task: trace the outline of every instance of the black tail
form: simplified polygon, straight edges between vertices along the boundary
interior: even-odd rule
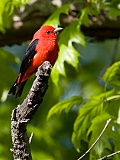
[[[27,80],[23,82],[19,84],[18,84],[15,82],[9,91],[8,94],[12,94],[15,95],[15,98],[20,97],[22,93],[24,86]]]

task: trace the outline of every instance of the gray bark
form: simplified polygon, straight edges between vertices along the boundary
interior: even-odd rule
[[[51,65],[48,61],[45,61],[38,69],[37,73],[36,74],[36,79],[35,79],[31,88],[27,96],[21,105],[19,105],[12,111],[11,124],[11,132],[13,147],[13,149],[11,149],[13,153],[14,160],[31,160],[32,158],[30,148],[29,140],[27,136],[27,123],[29,122],[36,112],[40,104],[42,103],[44,95],[48,87],[48,81],[52,66]]]

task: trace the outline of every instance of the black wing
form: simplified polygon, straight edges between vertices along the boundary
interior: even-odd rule
[[[21,64],[20,71],[19,73],[21,73],[21,76],[20,78],[21,80],[24,75],[29,66],[31,61],[36,53],[35,49],[37,44],[38,44],[38,39],[36,39],[27,47],[26,52]]]

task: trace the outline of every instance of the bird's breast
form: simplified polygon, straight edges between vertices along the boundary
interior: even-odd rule
[[[32,68],[37,68],[45,61],[49,61],[52,65],[53,66],[57,59],[58,55],[59,48],[57,43],[53,41],[52,43],[52,41],[48,43],[47,42],[43,44],[39,43],[38,44],[36,47],[36,53],[31,63],[33,64],[30,64],[34,67]]]
[[[53,67],[58,57],[58,54],[59,48],[56,42],[55,44],[53,43],[48,45],[47,43],[43,45],[40,44],[42,43],[38,43],[38,45],[36,47],[36,53],[31,62],[22,80],[23,81],[25,81],[29,77],[36,72],[39,66],[43,64],[43,62],[48,61],[50,62]]]

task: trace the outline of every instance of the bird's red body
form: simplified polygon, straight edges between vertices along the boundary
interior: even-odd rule
[[[28,78],[35,73],[40,65],[45,61],[49,61],[52,65],[52,67],[55,63],[57,59],[58,55],[59,48],[57,42],[57,31],[59,31],[63,28],[55,28],[51,26],[43,26],[35,33],[31,42],[26,50],[26,51],[25,55],[21,64],[20,71],[16,81],[15,82],[11,88],[9,92],[9,94],[12,94],[16,96],[14,97],[17,97],[21,95],[23,88]]]

